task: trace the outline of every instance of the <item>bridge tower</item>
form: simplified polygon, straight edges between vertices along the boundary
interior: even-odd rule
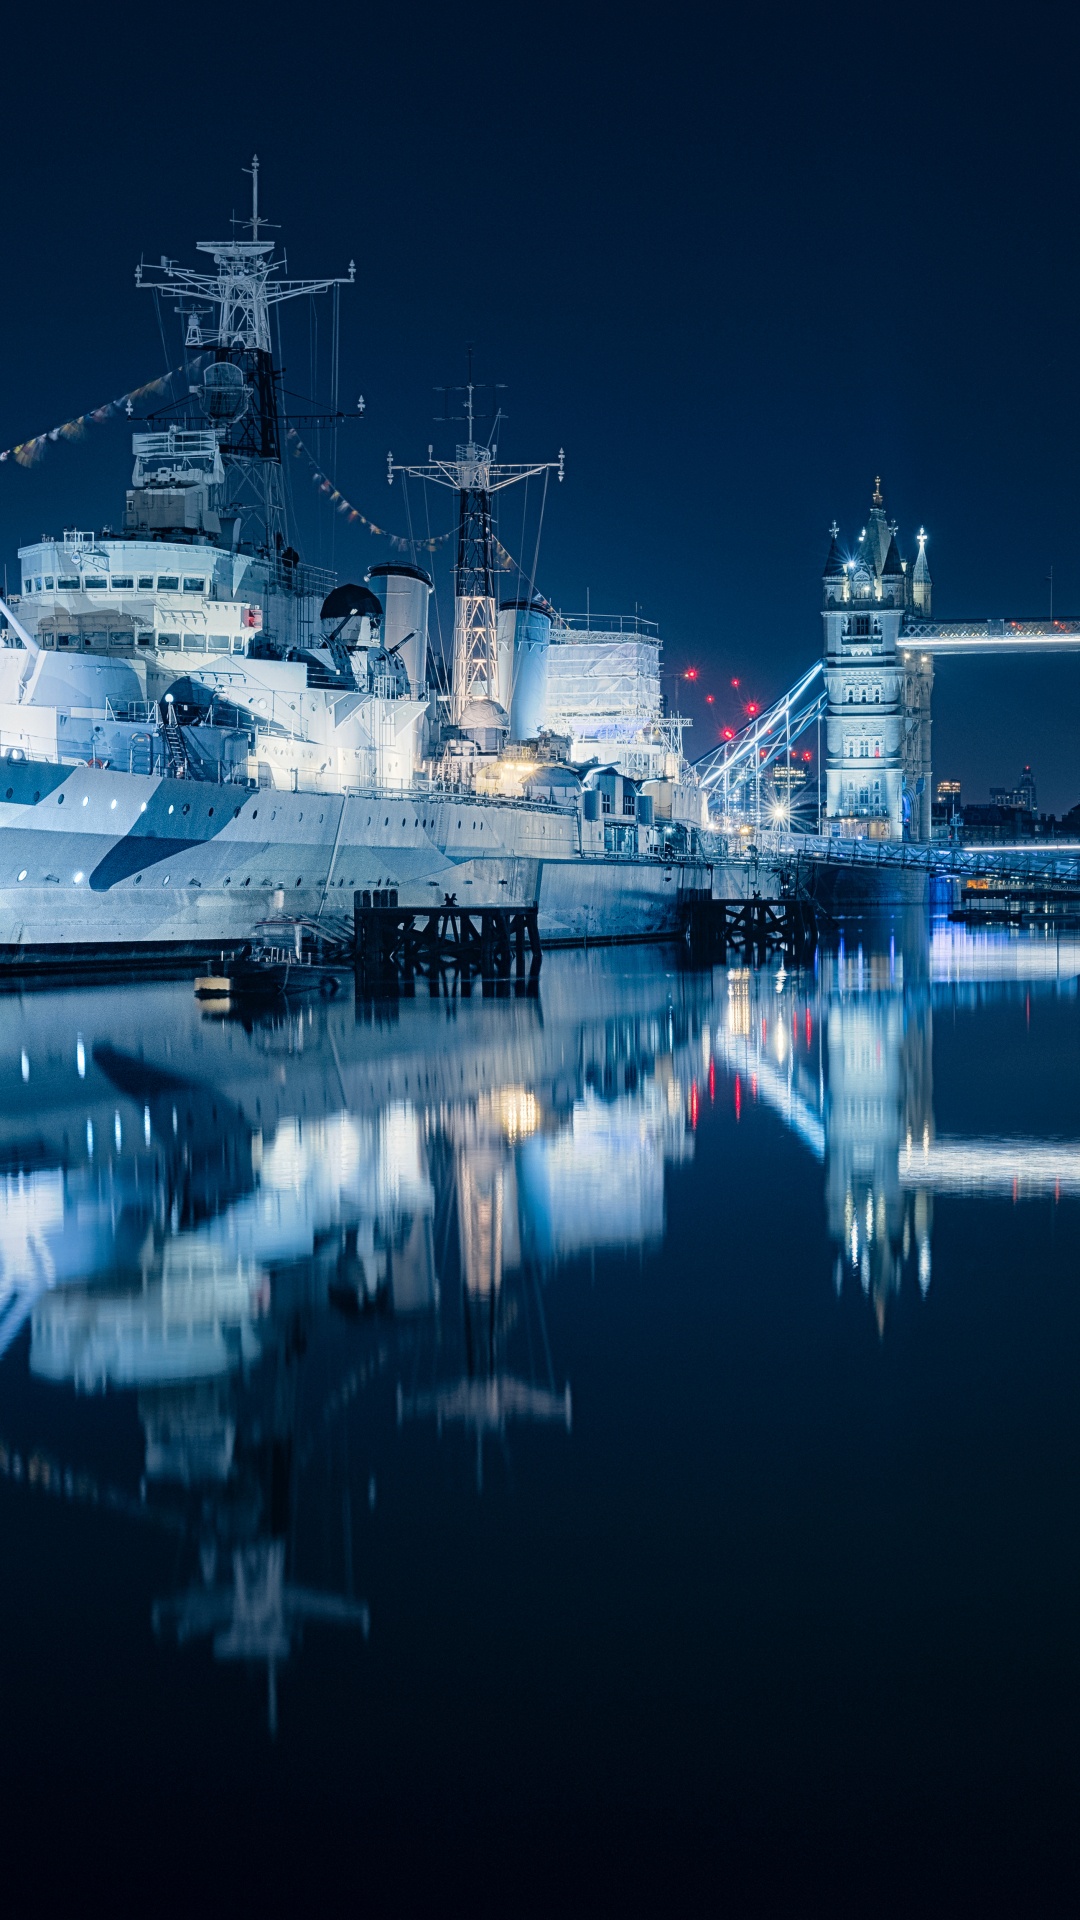
[[[929,723],[932,665],[901,645],[901,629],[910,610],[928,613],[931,586],[922,536],[914,574],[898,554],[896,524],[887,520],[879,477],[875,482],[870,515],[852,554],[845,559],[839,545],[839,529],[834,523],[823,579],[824,666],[828,700],[826,728],[826,817],[843,836],[898,841],[905,837],[929,840],[931,792],[929,753]]]

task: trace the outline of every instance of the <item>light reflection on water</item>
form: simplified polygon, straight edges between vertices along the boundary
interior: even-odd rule
[[[554,1469],[553,1449],[574,1449],[578,1411],[574,1311],[550,1311],[561,1274],[591,1288],[598,1267],[675,1284],[663,1266],[672,1192],[706,1224],[731,1130],[759,1126],[745,1200],[767,1237],[785,1234],[781,1181],[770,1170],[784,1140],[803,1165],[818,1164],[819,1221],[799,1221],[798,1283],[843,1304],[854,1292],[884,1342],[899,1297],[922,1300],[951,1280],[935,1261],[935,1205],[947,1200],[1061,1203],[1080,1194],[1080,1127],[1048,1097],[1040,1126],[1017,1125],[1008,1083],[995,1110],[941,1127],[935,1114],[935,1032],[967,1015],[977,1050],[981,1016],[1011,1010],[1030,1027],[1031,1005],[1076,1008],[1080,942],[897,924],[823,946],[811,972],[736,967],[690,972],[675,953],[646,950],[548,956],[536,999],[406,1000],[382,1009],[337,1000],[246,1022],[209,1015],[176,983],[46,994],[0,1001],[0,1476],[40,1498],[99,1510],[176,1543],[175,1579],[149,1606],[144,1629],[165,1649],[192,1643],[257,1674],[268,1727],[288,1739],[279,1675],[306,1631],[332,1630],[343,1662],[378,1658],[377,1560],[367,1530],[383,1496],[381,1461],[413,1435],[412,1471],[436,1475],[456,1511],[515,1484],[515,1450],[531,1429],[533,1475]],[[78,1417],[102,1398],[138,1414],[141,1461],[94,1460],[95,1436]],[[51,1404],[65,1409],[57,1435],[48,1432]],[[718,1146],[697,1170],[712,1128]],[[399,1522],[409,1521],[398,1472]]]

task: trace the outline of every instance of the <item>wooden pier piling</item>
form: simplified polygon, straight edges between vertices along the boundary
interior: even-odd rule
[[[542,956],[535,905],[464,906],[451,894],[438,907],[412,908],[398,904],[395,890],[382,893],[365,890],[354,895],[355,951],[358,968],[367,983],[425,975],[432,979],[450,973],[492,981],[533,978],[539,973]]]
[[[803,964],[812,954],[817,942],[817,925],[812,901],[794,897],[723,900],[706,895],[689,898],[685,911],[685,939],[694,957],[727,962],[729,947],[763,960],[770,950],[784,950],[796,964]]]

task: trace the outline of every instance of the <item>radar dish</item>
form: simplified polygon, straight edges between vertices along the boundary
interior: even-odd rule
[[[206,368],[203,379],[203,403],[209,418],[216,423],[231,422],[241,417],[249,403],[250,393],[241,368],[228,360],[213,363]]]
[[[321,617],[324,621],[346,619],[353,616],[367,617],[374,621],[381,621],[383,612],[382,602],[367,587],[353,583],[345,583],[331,590],[322,604]]]

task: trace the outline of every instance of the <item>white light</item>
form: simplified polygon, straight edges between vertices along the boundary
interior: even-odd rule
[[[18,879],[20,882],[25,880],[27,876],[27,869],[21,869],[18,875]]]
[[[118,1110],[114,1115],[114,1136],[116,1151],[119,1152],[122,1148],[122,1132],[121,1117]]]
[[[88,1156],[92,1157],[94,1152],[94,1133],[92,1120],[88,1119],[86,1127],[86,1139]]]
[[[147,803],[143,802],[145,803],[141,803],[140,811],[145,813]]]
[[[24,1049],[21,1053],[21,1069],[22,1079],[24,1083],[29,1081],[30,1073],[30,1064],[28,1055]]]
[[[148,1106],[144,1108],[143,1121],[144,1139],[145,1145],[149,1147],[151,1143],[151,1121],[150,1110]]]
[[[174,811],[174,807],[171,803],[168,808],[168,814],[172,814]],[[145,811],[145,805],[144,808]]]
[[[80,884],[84,878],[84,874],[82,870],[78,870],[73,877],[75,884]]]
[[[82,804],[84,807],[88,805],[88,796],[84,795],[82,799]]]
[[[110,806],[111,810],[115,810],[117,806],[117,801],[115,798],[111,801]]]
[[[86,1065],[85,1046],[81,1035],[77,1037],[76,1056],[76,1062],[79,1079],[85,1079]]]

